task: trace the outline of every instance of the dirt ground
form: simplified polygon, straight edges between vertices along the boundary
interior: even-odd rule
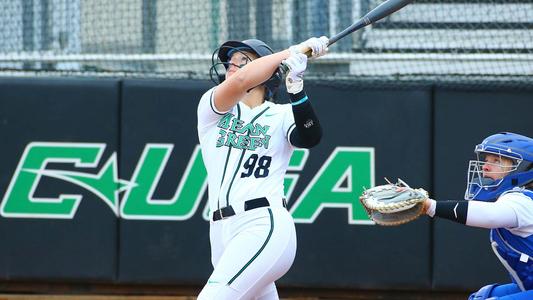
[[[60,283],[49,284],[28,282],[24,283],[0,282],[0,300],[195,300],[201,288],[196,286],[165,286],[143,285],[112,285],[96,284],[92,285]],[[281,300],[464,300],[468,298],[469,293],[465,292],[421,291],[360,290],[320,289],[278,288],[279,295]]]
[[[196,300],[196,296],[158,296],[136,295],[124,295],[120,296],[116,295],[47,295],[25,294],[0,294],[0,300]],[[281,300],[347,300],[351,299],[358,300],[368,300],[372,299],[387,300],[452,300],[467,299],[468,295],[464,294],[437,294],[433,295],[429,294],[415,294],[417,293],[408,294],[404,293],[400,295],[393,296],[385,294],[366,294],[362,293],[357,295],[318,296],[288,297],[282,297]]]

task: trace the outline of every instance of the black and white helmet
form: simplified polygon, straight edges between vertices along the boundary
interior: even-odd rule
[[[253,53],[259,57],[267,56],[275,52],[267,44],[260,40],[256,39],[248,39],[243,41],[228,41],[222,44],[219,48],[215,50],[212,56],[212,66],[210,70],[210,74],[211,80],[217,84],[219,84],[224,81],[226,72],[228,68],[231,57],[237,51],[242,53],[244,51]],[[274,96],[282,81],[282,74],[280,69],[278,68],[267,81],[262,84],[267,88],[266,98],[270,100]]]

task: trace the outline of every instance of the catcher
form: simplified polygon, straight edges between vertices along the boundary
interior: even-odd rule
[[[423,196],[423,192],[411,189],[402,182],[394,185],[379,186],[366,191],[360,199],[374,221],[379,224],[394,225],[409,222],[424,213],[432,217],[445,218],[465,225],[490,229],[490,241],[495,254],[510,274],[513,282],[506,284],[491,284],[483,287],[468,298],[472,300],[493,299],[533,299],[533,139],[522,135],[511,133],[498,133],[488,137],[474,149],[478,159],[469,162],[467,186],[464,201],[436,201]],[[388,196],[384,196],[385,200],[381,200],[380,190],[388,189]],[[396,187],[397,193],[392,192],[391,186]]]

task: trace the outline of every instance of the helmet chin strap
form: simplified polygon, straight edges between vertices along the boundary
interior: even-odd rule
[[[247,94],[248,93],[252,90],[258,87],[263,86],[264,90],[264,93],[263,100],[268,101],[272,98],[273,94],[273,92],[267,87],[262,83],[263,84],[258,85],[247,90]]]
[[[248,107],[253,108],[257,106],[262,105],[265,101],[265,96],[264,98],[265,93],[260,90],[255,90],[254,92],[252,88],[249,91],[240,101],[248,106]]]

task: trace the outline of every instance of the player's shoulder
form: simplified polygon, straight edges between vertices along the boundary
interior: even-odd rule
[[[213,87],[208,90],[202,95],[198,104],[198,113],[200,114],[204,114],[209,112],[213,112],[217,115],[221,115],[222,113],[217,111],[214,106],[213,100],[214,94],[215,87]]]
[[[214,90],[217,87],[215,86],[209,89],[205,92],[204,93],[203,95],[202,93],[201,100],[206,99],[210,99],[212,97]]]
[[[512,189],[503,193],[498,200],[506,200],[525,201],[531,201],[532,205],[533,203],[533,191],[529,190],[530,189],[521,188],[517,187],[517,188]]]

